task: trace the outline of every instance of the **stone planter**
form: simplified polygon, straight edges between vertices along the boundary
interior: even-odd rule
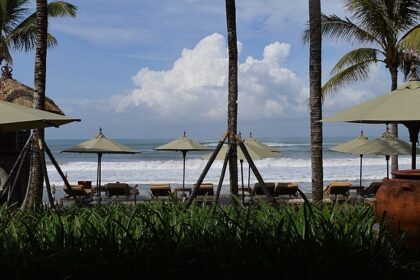
[[[392,172],[395,177],[392,179],[388,179],[384,178],[381,186],[377,192],[376,197],[376,216],[378,220],[382,219],[384,212],[386,221],[385,223],[386,227],[392,234],[396,235],[403,231],[408,234],[407,240],[405,244],[406,247],[412,249],[420,249],[420,170],[401,170]]]

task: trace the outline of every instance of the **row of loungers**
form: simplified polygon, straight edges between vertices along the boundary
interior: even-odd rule
[[[324,188],[324,196],[329,198],[332,194],[336,199],[338,195],[348,197],[351,189],[357,189],[359,193],[363,195],[375,194],[377,190],[380,186],[382,182],[372,182],[368,188],[358,187],[352,187],[352,183],[347,181],[333,181]],[[277,183],[271,182],[266,182],[265,185],[270,195],[275,197],[288,196],[297,198],[299,186],[297,182],[281,182]],[[117,183],[109,183],[105,185],[106,197],[121,196],[128,198],[133,195],[135,201],[139,192],[136,185],[132,187],[126,183],[115,182]],[[150,184],[150,193],[152,198],[178,198],[180,193],[184,193],[183,188],[171,188],[171,184]],[[91,181],[78,181],[78,185],[71,185],[72,190],[74,195],[80,198],[92,198],[96,191],[91,185]],[[203,200],[204,196],[207,200],[211,200],[215,193],[214,185],[211,183],[202,183],[196,192],[197,200]],[[239,195],[243,193],[247,196],[264,196],[265,194],[260,183],[255,183],[253,188],[245,188],[239,190]],[[66,194],[65,199],[71,196],[70,191],[65,185],[63,188]],[[190,193],[192,188],[186,188],[185,192]]]
[[[267,189],[272,196],[276,196],[287,195],[297,197],[298,191],[298,183],[292,182],[285,182],[276,184],[268,181],[265,185]],[[150,191],[152,198],[176,198],[179,192],[183,192],[181,188],[172,189],[170,184],[150,184]],[[197,197],[204,196],[213,196],[215,192],[214,187],[212,183],[202,183],[196,192]],[[240,195],[242,191],[248,195],[254,196],[259,195],[264,195],[263,189],[259,183],[255,183],[253,188],[248,188],[240,189]],[[187,191],[189,192],[192,190],[188,188]]]
[[[126,183],[115,182],[117,183],[109,183],[105,185],[105,190],[107,197],[111,197],[115,196],[118,197],[123,196],[129,199],[129,196],[134,196],[135,201],[139,192],[137,188],[137,185],[131,186]],[[64,184],[63,189],[66,194],[65,198],[71,197],[72,192],[76,197],[83,198],[91,198],[96,192],[96,188],[92,188],[91,181],[78,181],[78,185],[71,185],[71,192]]]

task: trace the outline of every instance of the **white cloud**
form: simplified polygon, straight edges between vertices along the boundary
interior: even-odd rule
[[[227,103],[227,79],[228,59],[225,38],[217,32],[204,38],[192,49],[184,49],[180,57],[169,71],[155,71],[143,67],[133,78],[133,82],[136,87],[130,94],[117,97],[113,100],[118,100],[117,107],[120,112],[125,110],[129,107],[137,106],[139,111],[146,109],[153,114],[155,118],[172,121],[181,120],[197,121],[204,120],[217,121],[226,119]],[[305,91],[300,79],[291,70],[281,66],[281,62],[289,56],[290,45],[283,43],[276,42],[267,46],[264,50],[262,61],[249,56],[244,63],[240,63],[238,68],[239,86],[239,119],[244,120],[256,120],[270,118],[285,117],[301,113],[304,100],[301,93]]]

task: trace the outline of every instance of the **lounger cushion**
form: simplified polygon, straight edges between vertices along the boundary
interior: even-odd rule
[[[172,195],[172,191],[170,187],[170,184],[153,184],[151,185],[150,186],[150,190],[153,196],[157,197],[160,196],[170,196]]]
[[[254,186],[254,188],[252,192],[253,195],[264,195],[264,192],[260,183],[255,183]],[[268,190],[272,196],[273,194],[274,196],[275,188],[275,183],[273,182],[266,182],[265,185]]]

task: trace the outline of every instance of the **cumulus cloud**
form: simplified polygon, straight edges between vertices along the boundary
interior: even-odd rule
[[[225,38],[217,32],[204,38],[192,49],[184,49],[180,57],[173,65],[172,69],[165,71],[155,71],[148,68],[142,68],[132,79],[136,88],[129,94],[115,97],[118,110],[123,111],[130,107],[136,106],[139,110],[146,109],[157,118],[162,118],[172,120],[225,120],[227,111],[228,55]],[[306,91],[301,81],[292,70],[282,67],[282,63],[289,55],[291,45],[283,43],[276,42],[265,47],[262,59],[251,57],[246,58],[245,62],[239,64],[238,72],[239,82],[239,118],[243,120],[254,120],[277,117],[286,117],[302,111]]]

